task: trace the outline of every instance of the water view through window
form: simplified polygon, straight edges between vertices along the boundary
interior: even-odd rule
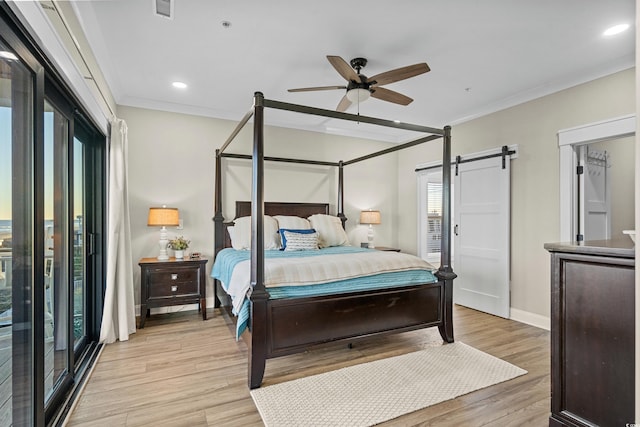
[[[0,425],[31,425],[33,421],[33,348],[32,300],[30,291],[33,287],[33,224],[34,220],[33,191],[33,143],[34,139],[33,122],[33,73],[23,64],[9,47],[0,42]]]

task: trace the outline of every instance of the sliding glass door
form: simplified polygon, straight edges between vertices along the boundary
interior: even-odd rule
[[[82,346],[83,340],[87,335],[87,325],[85,319],[87,312],[85,299],[87,295],[86,288],[87,284],[85,268],[86,264],[85,255],[87,253],[85,244],[87,231],[84,226],[85,208],[84,204],[85,194],[84,175],[86,171],[84,160],[84,144],[77,136],[73,136],[72,165],[73,180],[71,193],[72,197],[72,221],[73,225],[72,236],[72,281],[73,285],[72,294],[73,337],[74,351]]]
[[[34,380],[35,352],[33,313],[34,305],[32,294],[34,287],[34,200],[34,144],[35,140],[34,117],[34,107],[36,72],[19,59],[15,51],[0,39],[0,347],[0,425],[28,425],[35,422],[32,410],[35,387]]]
[[[47,421],[51,419],[68,396],[70,391],[77,383],[78,373],[87,351],[97,339],[98,332],[96,315],[101,308],[95,300],[96,295],[101,295],[101,277],[95,274],[102,260],[101,251],[96,250],[95,237],[102,234],[100,215],[103,205],[101,196],[104,192],[102,186],[102,151],[100,147],[100,137],[90,125],[78,115],[72,104],[53,83],[46,79],[44,110],[44,215],[45,243],[43,255],[45,264],[44,275],[44,401]]]
[[[82,113],[78,102],[52,72],[42,65],[48,63],[29,48],[28,41],[4,12],[0,2],[0,426],[43,426],[55,422],[69,405],[69,401],[96,352],[104,281],[103,267],[105,139]]]
[[[70,248],[71,228],[69,222],[69,164],[68,160],[70,127],[68,117],[61,109],[54,106],[50,100],[46,98],[44,112],[44,217],[45,243],[43,256],[45,265],[43,281],[44,285],[43,294],[45,304],[44,317],[45,405],[49,403],[56,391],[66,388],[69,382],[70,338],[69,300],[71,277],[69,252]]]

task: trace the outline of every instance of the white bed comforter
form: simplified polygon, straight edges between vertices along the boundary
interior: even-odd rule
[[[424,270],[435,271],[435,267],[422,259],[415,256],[396,252],[375,251],[341,254],[330,254],[314,257],[288,258],[265,258],[264,283],[266,287],[281,286],[300,286],[326,283],[358,277],[368,276],[381,273],[414,270]],[[243,302],[244,298],[251,286],[250,260],[238,262],[234,269],[226,291],[232,298],[234,313],[238,313]]]

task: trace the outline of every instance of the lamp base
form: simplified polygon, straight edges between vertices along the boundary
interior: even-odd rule
[[[160,261],[165,261],[169,260],[169,257],[167,251],[168,240],[166,227],[162,226],[160,234],[160,238],[159,242],[160,252],[157,258]]]
[[[374,249],[375,247],[373,242],[374,238],[374,232],[371,224],[369,224],[369,228],[367,236],[368,240],[368,246],[370,249]]]

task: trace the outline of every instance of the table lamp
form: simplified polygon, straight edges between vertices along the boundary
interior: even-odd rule
[[[179,226],[179,212],[177,208],[170,208],[163,205],[162,207],[153,207],[149,208],[148,221],[148,226],[161,226],[160,238],[159,242],[160,252],[157,258],[159,260],[164,261],[169,259],[167,252],[168,239],[167,234],[166,226]]]
[[[375,248],[373,243],[374,235],[374,231],[372,227],[373,224],[381,224],[381,218],[380,211],[374,210],[370,210],[366,211],[361,211],[360,218],[360,224],[368,224],[369,228],[367,236],[368,238],[368,248]]]

